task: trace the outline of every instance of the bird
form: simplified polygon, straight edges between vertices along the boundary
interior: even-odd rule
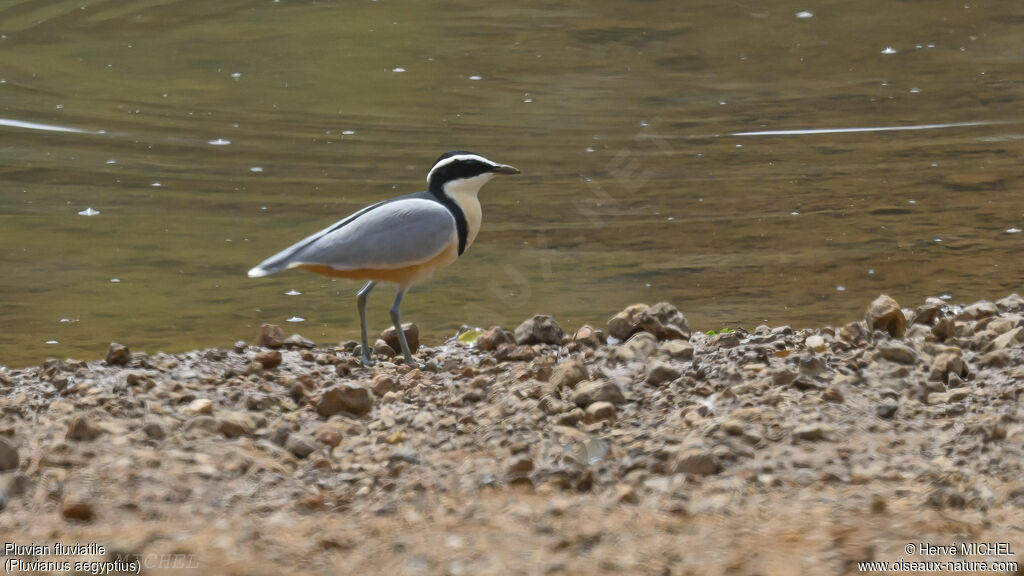
[[[454,262],[471,246],[480,229],[483,214],[477,192],[497,174],[520,174],[516,167],[494,162],[478,154],[461,150],[444,152],[427,173],[428,190],[387,199],[359,210],[268,258],[247,272],[250,278],[262,277],[284,270],[298,268],[329,277],[368,281],[356,294],[361,332],[361,361],[366,368],[374,365],[367,339],[366,305],[369,294],[379,282],[393,284],[397,293],[390,310],[390,316],[396,330],[404,360],[409,366],[417,366],[408,345],[401,323],[400,305],[405,294],[411,286]]]

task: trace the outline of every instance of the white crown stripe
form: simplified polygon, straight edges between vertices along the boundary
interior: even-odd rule
[[[431,177],[435,170],[443,167],[455,162],[474,160],[479,161],[494,166],[498,166],[498,164],[483,157],[475,154],[462,154],[443,159],[435,164],[428,173],[427,178],[427,182],[429,183]]]

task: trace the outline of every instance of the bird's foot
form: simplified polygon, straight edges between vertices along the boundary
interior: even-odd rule
[[[404,363],[412,368],[421,369],[421,371],[424,367],[424,364],[418,362],[410,355],[406,355],[404,358]]]
[[[368,354],[362,354],[362,365],[367,368],[375,367],[376,361],[370,358]]]

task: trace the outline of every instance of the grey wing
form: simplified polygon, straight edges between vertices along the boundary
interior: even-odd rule
[[[426,262],[444,251],[457,237],[455,219],[446,207],[432,200],[413,198],[406,198],[371,206],[307,238],[265,261],[249,272],[249,276],[260,276],[304,264],[324,265],[339,270],[349,270],[366,268],[381,269],[394,269]]]

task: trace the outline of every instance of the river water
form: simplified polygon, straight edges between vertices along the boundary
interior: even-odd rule
[[[448,149],[466,149],[521,168],[522,176],[498,178],[483,190],[484,224],[476,243],[457,263],[408,293],[402,311],[435,344],[464,324],[513,326],[533,313],[553,313],[566,329],[596,324],[630,303],[670,300],[701,330],[779,322],[799,326],[853,320],[882,291],[910,307],[933,295],[964,303],[1021,290],[1024,213],[1024,2],[679,2],[408,2],[32,0],[0,3],[0,365],[19,366],[57,357],[96,358],[111,340],[149,351],[177,351],[253,338],[260,323],[274,322],[324,344],[358,337],[354,282],[328,280],[299,270],[251,280],[244,273],[267,256],[371,202],[421,189],[433,159]],[[387,327],[391,292],[379,288],[370,299],[371,330]]]

